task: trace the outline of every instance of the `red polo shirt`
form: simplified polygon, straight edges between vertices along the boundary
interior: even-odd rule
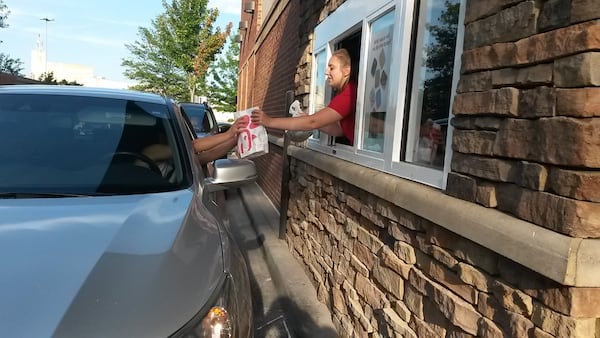
[[[328,106],[343,117],[340,121],[340,125],[344,134],[349,141],[354,144],[355,115],[356,109],[357,84],[353,82],[349,82],[331,101]]]

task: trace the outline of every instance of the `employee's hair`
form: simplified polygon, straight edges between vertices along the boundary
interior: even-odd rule
[[[343,66],[351,66],[351,58],[348,52],[344,47],[333,52],[331,57],[335,57],[340,61]]]

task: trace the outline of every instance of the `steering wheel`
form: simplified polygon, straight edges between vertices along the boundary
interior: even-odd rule
[[[141,161],[148,165],[149,169],[154,172],[162,176],[162,173],[159,167],[154,160],[153,160],[149,157],[143,154],[134,152],[123,151],[119,151],[106,155],[106,158],[113,157],[111,158],[120,157],[133,157],[133,158]]]

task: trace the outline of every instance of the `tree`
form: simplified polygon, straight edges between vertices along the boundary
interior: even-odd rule
[[[0,0],[0,28],[4,28],[8,27],[8,24],[6,22],[8,15],[9,13],[10,15],[10,11],[8,11],[7,7],[4,3],[3,0]],[[0,42],[2,42],[1,39]]]
[[[126,69],[124,75],[129,78],[138,81],[139,84],[132,86],[132,89],[157,93],[170,96],[179,99],[187,97],[185,73],[177,68],[172,60],[164,55],[162,43],[157,37],[157,27],[164,24],[161,15],[153,20],[151,29],[140,27],[137,32],[142,41],[136,41],[134,44],[126,46],[132,54],[133,58],[123,60],[122,64]]]
[[[212,106],[218,111],[231,112],[236,111],[237,101],[238,74],[239,54],[240,50],[239,45],[235,40],[235,36],[231,35],[229,39],[229,43],[224,55],[217,59],[215,63],[210,68],[209,73],[210,83],[207,87],[207,92]]]
[[[7,73],[14,75],[22,76],[23,66],[22,68],[23,63],[18,59],[13,59],[8,55],[4,53],[0,53],[0,72]],[[0,0],[0,28],[5,28],[9,26],[6,21],[10,12],[7,7],[2,0]],[[0,43],[2,43],[1,39]]]
[[[139,28],[138,35],[141,40],[126,46],[133,56],[123,60],[122,65],[126,67],[125,76],[140,83],[135,88],[169,95],[180,100],[186,100],[182,90],[186,91],[187,100],[193,100],[199,86],[205,79],[208,66],[215,60],[215,55],[220,52],[231,29],[230,23],[223,33],[219,27],[214,29],[213,25],[219,13],[217,9],[207,9],[208,0],[173,0],[169,3],[163,0],[164,12],[151,21],[151,28]]]
[[[43,83],[48,84],[57,84],[57,80],[55,79],[54,74],[51,70],[50,72],[45,72],[40,75],[38,79],[40,81]]]
[[[9,57],[9,55],[0,52],[0,72],[19,76],[23,76],[22,72],[23,70],[23,63],[18,59],[14,59]]]
[[[458,19],[460,3],[455,0],[445,0],[445,8],[438,19],[439,24],[428,26],[429,31],[433,38],[433,42],[426,47],[426,65],[433,76],[425,81],[424,88],[423,111],[422,119],[428,118],[435,119],[447,117],[449,112],[455,54],[456,41],[458,25]]]
[[[68,81],[64,79],[63,79],[59,81],[54,77],[54,74],[51,70],[50,72],[46,72],[42,73],[38,79],[40,81],[45,84],[64,85],[82,86],[82,84],[80,84],[75,81]]]

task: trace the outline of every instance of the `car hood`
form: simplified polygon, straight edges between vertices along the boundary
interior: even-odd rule
[[[96,337],[163,337],[173,333],[194,316],[218,286],[223,276],[222,245],[216,220],[210,216],[191,190],[156,194],[104,197],[0,200],[0,326],[4,337]]]

